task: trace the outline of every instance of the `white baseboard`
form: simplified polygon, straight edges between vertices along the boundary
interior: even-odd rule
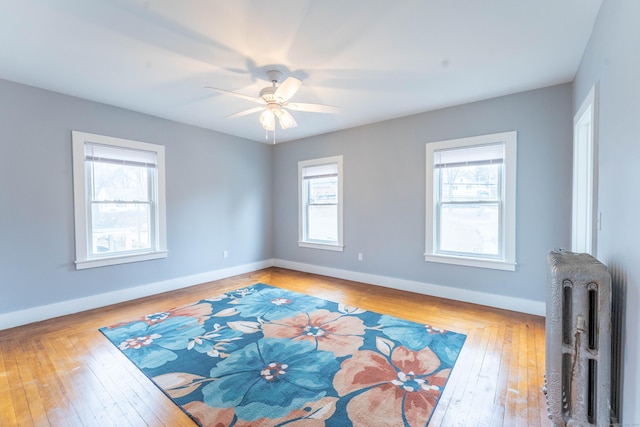
[[[168,280],[130,288],[90,296],[12,312],[0,314],[0,330],[6,329],[39,321],[101,307],[195,285],[225,278],[258,270],[273,266],[274,262],[272,259],[227,268]]]
[[[52,318],[75,313],[195,285],[255,271],[273,266],[360,282],[401,290],[504,309],[542,316],[545,316],[545,303],[517,298],[407,280],[290,261],[274,259],[252,263],[168,280],[120,290],[7,313],[0,314],[0,330],[6,329]]]
[[[371,284],[399,290],[407,291],[460,301],[483,305],[497,308],[542,316],[546,314],[546,304],[542,302],[523,299],[469,290],[395,278],[326,267],[290,261],[275,259],[274,266],[289,269]]]

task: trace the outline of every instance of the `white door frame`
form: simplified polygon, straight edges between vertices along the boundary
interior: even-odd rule
[[[573,143],[573,182],[572,205],[572,242],[571,247],[573,252],[586,253],[596,256],[599,217],[597,207],[597,172],[598,98],[598,88],[597,84],[592,87],[574,118]]]

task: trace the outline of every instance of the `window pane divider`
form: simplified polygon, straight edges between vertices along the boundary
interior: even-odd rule
[[[302,178],[306,180],[311,179],[329,178],[331,177],[338,177],[338,174],[334,174],[315,175],[311,175],[305,176]]]
[[[95,204],[142,204],[151,205],[155,202],[151,201],[125,200],[90,200],[90,203]]]
[[[498,200],[489,200],[491,201],[483,200],[474,200],[470,201],[443,201],[439,203],[444,206],[445,205],[500,205],[502,201]]]

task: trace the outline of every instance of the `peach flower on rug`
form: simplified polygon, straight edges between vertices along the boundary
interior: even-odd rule
[[[342,313],[322,309],[309,313],[301,313],[293,317],[276,320],[262,325],[262,329],[265,337],[276,338],[287,338],[296,341],[308,341],[314,343],[319,350],[330,351],[337,357],[345,356],[356,352],[363,344],[364,340],[362,336],[365,332],[365,326],[360,318]]]
[[[440,361],[436,354],[427,347],[416,352],[401,346],[395,348],[387,347],[386,355],[374,351],[366,350],[358,352],[351,358],[345,360],[334,378],[334,387],[340,396],[353,395],[347,406],[347,413],[354,426],[378,427],[387,426],[426,426],[429,420],[446,382],[450,369],[439,369]]]

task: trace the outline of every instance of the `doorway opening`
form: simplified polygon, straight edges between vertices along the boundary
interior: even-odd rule
[[[596,257],[597,232],[600,220],[597,208],[597,123],[598,115],[597,109],[598,87],[594,85],[574,117],[573,176],[572,229],[572,252],[587,253]]]

